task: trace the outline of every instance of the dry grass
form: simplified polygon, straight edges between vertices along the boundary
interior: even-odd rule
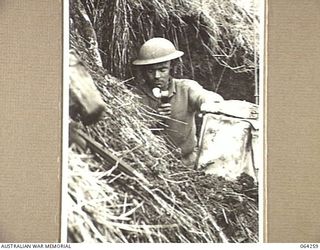
[[[85,47],[85,43],[75,31],[71,37],[71,43],[81,54],[84,63],[88,68],[98,88],[102,94],[106,105],[106,115],[100,122],[93,126],[84,127],[79,121],[78,128],[89,135],[119,158],[144,175],[151,185],[147,185],[136,178],[127,175],[118,170],[117,164],[113,165],[98,156],[83,152],[74,145],[70,148],[69,157],[69,174],[68,191],[69,195],[68,216],[68,234],[69,241],[84,242],[256,242],[258,238],[258,231],[257,187],[250,178],[243,176],[236,184],[214,176],[207,176],[202,172],[189,169],[183,166],[179,160],[179,152],[166,144],[163,137],[154,135],[149,128],[153,126],[157,121],[152,112],[138,102],[137,97],[120,81],[107,74],[106,70],[96,65],[90,53]]]
[[[121,78],[127,78],[131,71],[127,67],[136,56],[139,48],[143,42],[155,36],[165,37],[174,42],[177,47],[187,53],[183,60],[187,68],[180,68],[181,74],[186,70],[194,70],[192,50],[197,49],[203,56],[207,56],[207,61],[213,61],[236,72],[250,72],[254,74],[255,63],[254,54],[259,45],[258,28],[259,22],[254,2],[243,5],[243,1],[235,0],[161,0],[114,0],[105,5],[100,1],[99,14],[93,15],[92,19],[95,19],[94,27],[98,35],[98,40],[105,62],[104,66],[114,75]]]
[[[92,31],[86,31],[77,11],[73,9],[70,41],[72,47],[76,49],[90,72],[106,103],[106,116],[94,126],[84,126],[79,122],[79,128],[119,158],[144,175],[151,185],[147,185],[136,178],[127,175],[118,170],[117,164],[113,165],[89,151],[83,153],[75,144],[69,149],[68,184],[68,241],[74,242],[258,242],[258,228],[257,185],[247,176],[242,176],[235,184],[214,176],[207,176],[200,172],[186,168],[179,161],[179,151],[165,142],[165,138],[154,134],[150,131],[158,121],[152,110],[138,103],[137,97],[127,87],[128,83],[111,76],[111,74],[126,80],[131,73],[128,66],[136,55],[138,47],[148,38],[159,35],[167,37],[186,52],[186,67],[179,70],[196,70],[192,53],[204,50],[208,59],[237,71],[252,71],[253,31],[257,21],[253,14],[237,5],[235,0],[229,2],[220,0],[109,0],[72,0],[71,9],[82,2],[91,24],[95,29],[105,69],[99,66],[99,61],[90,48],[97,42],[87,37]],[[249,24],[246,31],[240,27],[241,23]]]
[[[259,72],[259,45],[260,39],[258,31],[259,21],[257,4],[259,0],[107,0],[72,0],[70,6],[72,23],[87,40],[87,47],[100,59],[96,52],[97,43],[101,55],[103,66],[110,74],[121,79],[129,79],[136,76],[136,84],[140,82],[139,75],[136,69],[131,67],[131,62],[136,58],[139,48],[146,40],[155,36],[165,37],[174,42],[178,49],[184,51],[185,55],[176,62],[176,69],[172,72],[174,76],[194,79],[207,89],[218,92],[227,99],[236,99],[254,102],[254,88]],[[95,33],[91,32],[83,20],[88,18]],[[81,16],[85,12],[86,18]]]

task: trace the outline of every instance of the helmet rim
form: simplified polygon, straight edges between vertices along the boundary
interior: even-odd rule
[[[133,65],[146,65],[155,64],[159,63],[173,60],[178,58],[185,54],[181,51],[176,51],[168,55],[156,58],[144,59],[137,59],[133,61]]]

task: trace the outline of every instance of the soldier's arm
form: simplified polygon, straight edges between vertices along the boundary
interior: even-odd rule
[[[188,84],[188,89],[189,87],[188,94],[190,104],[193,109],[194,110],[199,111],[203,109],[208,109],[208,107],[212,111],[217,107],[217,103],[219,103],[223,101],[224,100],[222,96],[212,91],[205,90],[201,85],[194,81],[190,81]]]

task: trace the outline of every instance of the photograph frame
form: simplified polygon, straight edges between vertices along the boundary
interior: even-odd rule
[[[264,70],[265,72],[264,61],[265,44],[264,40],[265,28],[265,21],[259,23],[259,33],[261,37],[261,42],[262,46],[259,46],[259,51],[260,55],[259,59],[260,71],[259,84],[260,88],[255,94],[259,93],[261,105],[259,105],[259,112],[263,118],[258,121],[260,128],[259,135],[263,139],[259,140],[258,147],[261,151],[258,153],[263,156],[259,163],[262,167],[262,171],[259,171],[259,198],[258,205],[260,213],[264,214],[264,182],[265,184],[264,175],[265,169],[264,167],[266,154],[265,141],[265,123],[266,119],[265,114],[265,95]],[[64,159],[63,164],[65,169],[68,164],[68,154],[65,150],[69,148],[69,139],[70,135],[69,124],[65,122],[69,116],[69,101],[70,103],[69,89],[68,85],[64,84],[64,131],[63,138],[64,152],[63,150]],[[65,4],[64,8],[65,10],[64,16],[65,20],[64,27],[64,35],[69,37],[64,39],[64,72],[70,72],[68,68],[69,52],[70,41],[69,36],[69,4]],[[63,242],[67,242],[66,232],[68,215],[66,214],[65,209],[62,209],[61,238]],[[264,215],[259,215],[259,242],[263,241],[264,233]],[[63,170],[62,190],[66,190],[67,186],[67,179],[68,171]],[[265,1],[259,1],[262,3],[263,7],[259,9],[259,13],[261,20],[265,20]],[[68,82],[69,82],[69,73],[64,73],[64,83]],[[66,191],[62,191],[62,201],[66,201]],[[63,208],[66,205],[62,205]]]

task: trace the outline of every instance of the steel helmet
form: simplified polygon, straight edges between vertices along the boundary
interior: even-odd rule
[[[168,61],[181,57],[184,53],[184,52],[176,50],[175,46],[168,40],[164,38],[162,38],[156,37],[149,40],[144,43],[141,47],[138,55],[138,59],[134,61],[133,60],[133,65],[147,65],[159,63]]]

